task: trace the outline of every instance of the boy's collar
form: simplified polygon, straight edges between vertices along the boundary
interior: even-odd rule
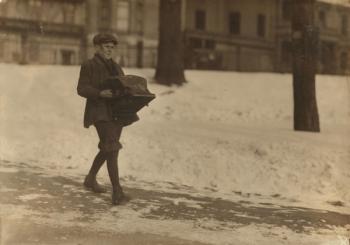
[[[96,57],[102,61],[107,62],[114,62],[112,58],[108,59],[107,59],[102,55],[97,52],[95,53],[95,57]]]

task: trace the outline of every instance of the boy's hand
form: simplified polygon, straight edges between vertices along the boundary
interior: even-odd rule
[[[105,98],[113,98],[113,93],[111,89],[106,89],[108,90],[104,90],[100,91],[100,97]]]
[[[127,87],[126,87],[124,91],[124,94],[127,95],[132,95],[131,89]]]
[[[113,97],[120,96],[121,94],[120,90],[115,90],[113,95],[115,96]]]

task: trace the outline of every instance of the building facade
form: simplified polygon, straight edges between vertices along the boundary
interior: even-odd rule
[[[116,58],[124,67],[155,67],[157,62],[158,22],[159,0],[0,0],[0,62],[74,65],[91,56],[94,51],[91,42],[93,36],[100,32],[111,32],[118,34],[119,42]],[[184,35],[186,69],[210,69],[244,71],[291,72],[292,56],[290,10],[290,0],[183,0],[182,9],[182,28]],[[350,4],[333,4],[323,0],[318,0],[315,9],[315,22],[319,28],[320,43],[318,69],[320,73],[342,74],[349,73],[350,29],[349,31]]]
[[[231,0],[186,0],[184,26],[186,49],[186,67],[197,69],[214,69],[244,71],[261,71],[290,72],[292,68],[291,15],[291,0],[251,0],[247,1]],[[333,4],[331,0],[316,1],[315,14],[315,23],[319,31],[318,62],[318,72],[330,74],[350,74],[349,58],[350,46],[350,31],[349,27],[350,13],[350,4],[344,0],[344,4]]]
[[[15,62],[23,64],[29,63],[40,64],[77,64],[80,60],[82,55],[81,51],[84,20],[84,16],[83,1],[79,0],[53,1],[27,0],[0,0],[0,61],[5,62]]]
[[[187,68],[234,70],[241,71],[275,71],[275,42],[276,10],[275,1],[269,0],[256,0],[242,1],[234,0],[230,1],[226,0],[218,0],[214,1],[206,0],[187,0],[185,8],[185,24],[184,28],[186,48],[186,64]]]
[[[315,23],[318,28],[319,37],[318,52],[318,72],[328,74],[349,74],[350,72],[349,60],[350,48],[350,28],[349,24],[350,16],[350,4],[345,1],[344,4],[332,4],[326,0],[317,2],[314,14],[315,19]],[[283,0],[279,2],[278,10],[280,9],[277,16],[277,24],[276,29],[277,33],[277,50],[276,71],[283,72],[291,71],[292,63],[291,25],[291,17],[288,10],[290,7],[290,0]]]
[[[130,0],[0,0],[0,62],[27,64],[53,64],[74,65],[79,64],[85,59],[93,55],[92,37],[99,32],[108,32],[117,33],[120,41],[116,59],[125,66],[152,67],[156,66],[156,56],[158,32],[156,26],[158,22],[158,1]]]

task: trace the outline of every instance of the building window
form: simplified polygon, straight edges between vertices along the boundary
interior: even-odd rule
[[[321,60],[322,68],[321,68],[323,73],[330,73],[330,74],[334,73],[337,67],[337,62],[333,62],[335,61],[337,56],[336,55],[335,48],[336,50],[336,44],[335,42],[321,41],[321,50],[320,48],[321,54],[320,56]]]
[[[326,12],[322,10],[320,10],[318,15],[320,24],[322,27],[326,27],[327,23]]]
[[[53,64],[57,64],[58,63],[57,60],[57,50],[53,50]]]
[[[3,58],[4,56],[4,42],[2,41],[0,41],[0,58]]]
[[[198,30],[205,30],[206,26],[206,12],[203,10],[196,10],[195,15],[195,28]]]
[[[257,20],[257,35],[260,37],[265,37],[266,31],[266,16],[262,14],[259,14]]]
[[[74,24],[75,20],[74,22],[75,12],[75,5],[73,4],[65,3],[63,6],[63,22],[65,23],[69,23]]]
[[[74,52],[75,51],[69,50],[61,50],[62,64],[63,65],[71,65],[73,64]]]
[[[292,63],[292,45],[290,41],[283,41],[281,44],[281,60],[284,64],[289,65]]]
[[[230,34],[240,34],[240,26],[241,16],[239,12],[233,12],[229,13],[229,30]]]
[[[27,2],[28,6],[26,10],[28,13],[30,17],[30,19],[39,20],[41,18],[43,9],[42,8],[42,1],[40,0],[30,0],[28,1]]]
[[[136,15],[135,20],[136,18],[136,26],[135,28],[136,32],[140,33],[141,34],[143,33],[144,25],[144,2],[138,1],[136,5],[136,9],[135,11]]]
[[[291,18],[291,0],[283,0],[282,3],[282,16],[283,20],[290,20]]]
[[[100,28],[109,28],[110,26],[111,19],[111,15],[110,0],[99,0],[99,16],[100,16],[99,20],[99,24]]]
[[[348,30],[348,19],[346,15],[344,15],[342,16],[341,31],[342,35],[347,36]]]
[[[194,38],[196,37],[189,39],[189,47],[192,49],[205,49],[214,50],[216,46],[216,44],[215,40],[207,39]]]
[[[207,49],[214,50],[215,48],[215,41],[213,40],[205,40],[205,48]]]
[[[340,67],[342,71],[346,71],[348,67],[348,53],[346,52],[342,52],[340,58]]]
[[[35,62],[39,61],[40,53],[40,47],[39,42],[35,41],[31,41],[29,44],[29,50],[28,48],[29,56],[29,62]]]
[[[43,5],[42,4],[41,0],[29,0],[29,6],[35,8],[39,8]]]
[[[190,48],[197,49],[203,48],[202,47],[202,40],[199,38],[190,38],[189,40],[189,44]]]
[[[129,2],[123,1],[118,1],[117,6],[117,29],[120,31],[128,31],[129,27]]]
[[[0,0],[0,16],[5,16],[6,14],[6,4],[7,0]]]
[[[17,63],[20,63],[22,58],[21,54],[17,51],[13,52],[12,53],[12,60]]]

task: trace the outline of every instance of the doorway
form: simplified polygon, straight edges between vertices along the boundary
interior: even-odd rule
[[[74,52],[75,51],[69,50],[61,50],[62,61],[62,65],[71,65],[73,64]]]

